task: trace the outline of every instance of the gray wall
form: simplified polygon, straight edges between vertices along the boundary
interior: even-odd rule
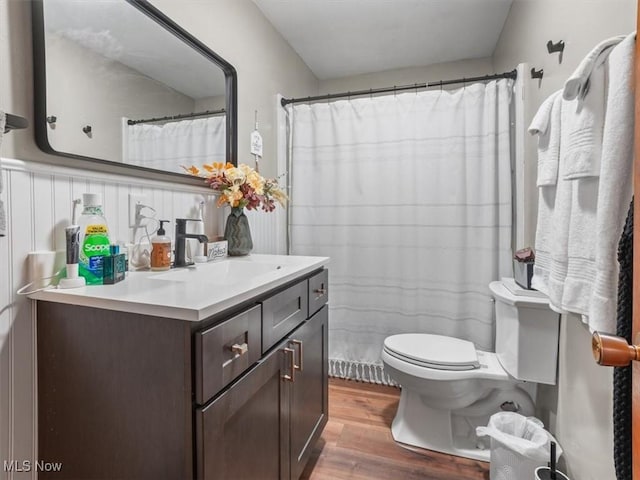
[[[511,68],[517,63],[526,62],[532,67],[545,69],[542,82],[528,79],[525,129],[543,100],[560,88],[582,59],[598,42],[612,36],[635,31],[636,11],[636,0],[517,0],[513,4],[494,54],[494,68],[498,71]],[[583,480],[615,479],[612,452],[612,370],[595,365],[590,350],[590,333],[576,316],[563,316],[560,339],[558,387],[540,387],[538,397],[539,414],[556,435],[565,452],[564,459],[570,478]],[[533,246],[537,206],[536,171],[536,140],[526,134],[525,168],[525,235],[526,243]],[[548,40],[564,40],[566,45],[561,65],[557,54],[549,55],[545,46]]]
[[[33,128],[14,131],[4,137],[0,150],[5,162],[0,172],[4,181],[4,190],[0,194],[9,215],[9,236],[0,238],[0,460],[35,460],[35,318],[32,306],[26,298],[17,296],[14,292],[26,282],[26,256],[29,251],[60,249],[64,226],[70,224],[71,200],[86,191],[103,192],[107,219],[117,238],[126,239],[130,233],[127,218],[129,193],[143,193],[157,210],[159,219],[193,215],[200,200],[206,200],[206,234],[219,235],[222,221],[214,206],[215,200],[208,189],[177,184],[166,177],[131,178],[126,169],[110,168],[112,174],[89,172],[87,164],[42,153],[35,144]],[[235,66],[239,77],[240,162],[253,163],[249,152],[249,135],[253,128],[254,110],[259,109],[262,134],[265,141],[264,172],[276,174],[275,146],[276,142],[275,124],[276,94],[282,93],[288,96],[311,95],[317,93],[317,80],[296,54],[273,29],[251,0],[222,0],[210,3],[194,0],[155,2],[165,6],[167,13]],[[33,82],[30,3],[25,0],[0,0],[0,109],[26,117],[33,124]],[[264,214],[254,220],[261,229],[254,234],[255,252],[270,253],[271,246],[260,244],[261,237],[270,242],[272,235],[261,235],[262,231],[271,231],[277,216]],[[36,478],[35,472],[10,475],[0,468],[0,480]],[[65,165],[72,168],[61,168],[56,165]]]
[[[353,91],[362,89],[380,88],[398,85],[408,85],[426,82],[483,75],[493,73],[492,58],[483,58],[436,64],[420,67],[386,70],[373,73],[319,81],[319,94]],[[460,88],[459,84],[453,88]]]
[[[51,35],[54,39],[47,44],[47,61],[51,68],[47,68],[47,82],[51,87],[47,95],[47,112],[57,116],[55,127],[48,130],[48,136],[51,146],[57,151],[74,153],[114,161],[122,162],[122,116],[135,119],[159,117],[164,115],[196,111],[193,99],[141,74],[119,62],[107,58],[62,37]],[[81,129],[86,125],[92,125],[91,137],[87,136]]]
[[[277,127],[276,122],[277,94],[293,97],[313,95],[317,92],[318,81],[306,65],[266,20],[257,7],[249,0],[217,0],[213,2],[205,2],[198,0],[157,0],[153,3],[197,37],[201,39],[233,65],[238,70],[238,161],[253,166],[253,157],[250,153],[250,135],[254,128],[254,112],[258,110],[258,119],[264,145],[261,173],[267,176],[275,176],[277,172],[276,143]]]

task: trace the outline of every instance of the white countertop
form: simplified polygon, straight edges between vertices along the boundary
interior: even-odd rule
[[[244,257],[232,257],[203,264],[159,272],[129,272],[125,280],[114,285],[97,285],[71,289],[48,289],[29,295],[31,299],[77,305],[192,321],[200,321],[320,268],[329,263],[329,257],[318,257],[252,254]]]

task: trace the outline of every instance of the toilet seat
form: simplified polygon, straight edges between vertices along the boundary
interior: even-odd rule
[[[476,369],[480,367],[477,352],[473,343],[465,340],[447,336],[428,334],[401,334],[388,337],[384,340],[384,351],[401,360],[417,366],[442,370],[456,371]]]

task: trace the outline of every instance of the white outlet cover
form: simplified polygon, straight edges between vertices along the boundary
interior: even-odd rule
[[[141,194],[129,193],[129,227],[135,227],[136,205],[140,203],[146,204],[148,205],[147,201],[147,197],[145,194]]]

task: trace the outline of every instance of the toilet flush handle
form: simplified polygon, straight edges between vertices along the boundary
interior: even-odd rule
[[[629,345],[624,338],[598,332],[594,332],[592,336],[592,352],[596,361],[599,365],[606,366],[623,367],[629,365],[631,361],[635,361],[640,360],[640,345],[638,345],[640,338],[636,338],[636,345]]]

